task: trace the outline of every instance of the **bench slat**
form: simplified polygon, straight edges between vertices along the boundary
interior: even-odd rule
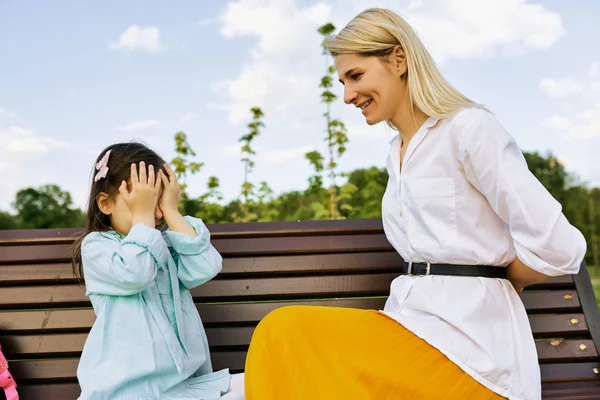
[[[350,297],[360,295],[385,295],[389,290],[390,282],[395,278],[397,274],[371,274],[365,275],[341,275],[318,277],[303,277],[227,280],[214,280],[192,290],[192,294],[197,301],[213,300],[218,301],[233,301],[237,298],[267,297],[275,299],[279,297],[294,297],[323,295],[325,297]],[[75,285],[54,285],[50,286],[9,287],[0,289],[0,307],[18,306],[42,304],[48,305],[57,304],[88,304],[89,300],[82,288]]]
[[[220,279],[224,277],[233,277],[240,274],[269,274],[274,275],[324,273],[332,272],[339,273],[358,271],[362,272],[379,272],[383,271],[400,273],[399,266],[402,260],[396,252],[368,252],[364,253],[323,254],[313,255],[237,257],[224,259],[222,272],[214,279]],[[71,263],[19,264],[0,265],[0,285],[4,286],[30,284],[53,283],[74,283]],[[531,286],[526,289],[531,290],[563,288],[574,288],[574,280],[572,274],[553,278],[541,284]]]
[[[78,397],[80,393],[80,386],[76,383],[69,383],[65,384],[24,385],[19,385],[19,391],[21,398],[29,400],[45,400],[49,398],[60,399],[74,399]],[[547,389],[543,388],[542,394],[542,398],[546,400],[579,400],[596,399],[600,398],[600,386],[598,382],[581,382],[595,386],[564,389]]]
[[[95,321],[95,316],[92,308],[78,309],[35,310],[27,311],[0,311],[0,331],[18,330],[23,331],[63,330],[70,329],[89,329]]]
[[[27,385],[18,385],[18,390],[20,398],[27,400],[42,400],[53,399],[70,400],[77,399],[80,394],[80,386],[76,383],[68,383],[64,384],[49,384]]]
[[[2,341],[5,355],[11,359],[26,357],[30,358],[55,357],[63,352],[77,357],[81,353],[87,337],[87,333],[25,335],[15,336],[0,336]],[[554,340],[540,340],[536,341],[538,357],[541,362],[559,362],[589,360],[598,359],[598,354],[591,340],[572,339],[564,340],[552,339]],[[217,348],[236,347],[242,347],[246,349],[250,342],[255,327],[224,327],[222,328],[207,328],[206,331],[211,348],[214,352]],[[581,345],[586,346],[586,350],[579,349]]]
[[[238,239],[215,239],[210,241],[223,257],[235,255],[294,254],[342,253],[356,251],[392,251],[393,249],[383,234],[358,234],[354,235],[347,235],[292,237],[278,237]],[[0,246],[0,262],[5,264],[16,263],[62,261],[69,261],[72,253],[72,244],[36,244],[26,243]]]
[[[329,254],[289,256],[265,256],[225,258],[223,262],[223,270],[217,277],[240,274],[265,273],[284,275],[288,273],[298,274],[335,272],[340,273],[353,271],[370,272],[386,271],[391,272],[395,270],[400,274],[401,257],[396,252],[368,252],[363,253]],[[20,284],[33,282],[70,283],[74,280],[71,263],[47,263],[45,264],[17,264],[0,266],[0,284]]]
[[[254,303],[196,305],[206,326],[214,324],[221,326],[229,324],[241,324],[252,325],[257,323],[269,312],[277,308],[288,305],[310,305],[344,307],[379,310],[383,308],[386,299],[380,298],[363,299],[347,299],[282,302]],[[0,311],[0,333],[12,331],[36,331],[89,330],[94,322],[95,317],[91,308],[85,309],[62,309],[39,311]],[[588,331],[587,322],[584,315],[579,313],[570,313],[558,315],[530,315],[529,318],[533,333],[537,337],[586,336]]]
[[[530,315],[529,318],[530,325],[535,337],[545,337],[584,336],[588,334],[588,328],[586,319],[584,314],[575,313],[571,314],[551,315]]]
[[[391,281],[398,275],[383,273],[377,274],[336,275],[332,276],[218,280],[210,281],[200,287],[191,290],[191,292],[196,302],[214,301],[273,300],[292,298],[299,299],[303,297],[325,297],[388,296]],[[83,289],[75,285],[52,285],[44,286],[8,287],[0,289],[0,308],[34,306],[87,305],[89,301]],[[528,312],[551,313],[556,311],[567,312],[576,312],[581,308],[576,290],[565,290],[542,292],[523,292],[521,297]]]
[[[374,218],[370,219],[322,220],[292,221],[233,223],[226,223],[206,224],[213,239],[227,237],[233,237],[294,236],[301,236],[323,234],[341,234],[382,233],[383,229],[381,218]],[[14,241],[67,240],[72,240],[82,234],[83,228],[53,228],[49,229],[31,229],[4,231],[0,231],[0,245]]]
[[[594,381],[600,381],[600,376],[594,372],[594,369],[600,369],[600,362],[587,362],[585,363],[576,363],[544,364],[540,365],[542,377],[542,382],[564,382],[585,380]]]
[[[34,360],[26,360],[10,361],[9,359],[12,374],[17,382],[31,380],[55,379],[60,378],[65,379],[76,378],[76,371],[79,360],[76,358],[66,358],[64,359]],[[593,372],[594,367],[600,369],[600,362],[541,364],[542,382],[562,382],[586,380],[592,380],[599,381],[600,377]],[[243,371],[246,353],[243,351],[234,351],[230,352],[213,352],[211,356],[215,370],[226,368],[230,368],[233,373]]]

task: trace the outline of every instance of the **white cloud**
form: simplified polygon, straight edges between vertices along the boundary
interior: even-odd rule
[[[557,159],[558,162],[562,165],[568,168],[569,168],[568,165],[571,164],[571,158],[566,156],[558,156]]]
[[[245,119],[250,107],[260,105],[267,116],[276,116],[282,120],[299,119],[323,112],[319,100],[318,77],[322,75],[325,61],[320,48],[322,38],[316,31],[319,26],[331,21],[339,30],[362,9],[378,6],[395,9],[413,24],[438,62],[454,58],[466,58],[500,56],[551,47],[565,32],[560,16],[537,4],[524,0],[461,0],[437,0],[410,2],[408,7],[398,10],[398,0],[334,0],[327,4],[320,3],[304,6],[295,0],[240,0],[229,2],[219,20],[221,35],[231,39],[246,37],[255,38],[257,42],[250,49],[250,59],[242,65],[238,75],[229,80],[213,85],[213,92],[225,95],[225,106],[228,111],[228,122],[239,125]]]
[[[568,139],[591,139],[595,141],[600,140],[600,79],[596,78],[596,70],[599,66],[597,62],[593,62],[590,67],[590,71],[591,81],[587,84],[581,84],[570,78],[560,80],[556,80],[551,78],[546,78],[539,84],[552,98],[559,99],[568,95],[579,95],[572,101],[577,101],[575,111],[570,115],[555,115],[543,121],[542,126],[556,130],[565,132]]]
[[[557,116],[557,115],[551,117],[542,122],[542,126],[555,130],[566,132],[568,139],[585,139],[600,138],[600,107],[586,109],[572,117]]]
[[[356,125],[351,125],[347,126],[347,136],[351,142],[355,141],[374,140],[388,139],[391,140],[398,132],[392,129],[385,124],[381,123],[376,125],[372,126],[366,124]]]
[[[234,144],[229,144],[224,146],[220,148],[219,153],[224,156],[227,157],[231,157],[242,154],[241,153],[241,149],[242,145],[241,143],[232,143]]]
[[[228,38],[248,36],[259,36],[255,55],[264,54],[277,55],[283,51],[288,52],[290,46],[301,46],[306,38],[305,34],[317,37],[315,30],[319,25],[324,23],[331,10],[329,5],[318,4],[304,8],[297,8],[295,0],[278,1],[274,0],[261,1],[253,0],[241,0],[236,2],[229,2],[225,12],[221,19],[222,25],[221,33]]]
[[[0,128],[0,137],[2,143],[0,150],[15,154],[34,155],[41,155],[46,154],[55,149],[63,148],[64,149],[70,148],[73,146],[66,142],[43,137],[35,134],[30,130],[14,125],[4,128]]]
[[[241,72],[236,78],[213,85],[214,93],[225,93],[227,97],[228,121],[234,125],[246,120],[250,108],[257,105],[261,107],[270,118],[275,115],[283,120],[292,113],[298,118],[303,118],[299,114],[305,110],[308,116],[318,96],[318,85],[315,79],[316,67],[324,65],[319,49],[320,37],[316,30],[321,25],[327,22],[330,12],[330,6],[321,4],[307,7],[297,7],[294,0],[278,1],[243,0],[228,3],[224,15],[220,18],[222,35],[231,39],[248,36],[257,37],[257,44],[250,50],[251,60],[242,66]]]
[[[122,131],[130,132],[147,129],[153,128],[159,125],[158,121],[154,120],[141,120],[143,121],[138,121],[123,125],[116,128],[117,130]]]
[[[600,62],[596,61],[596,62],[591,63],[589,75],[590,73],[590,78],[594,79],[598,77],[599,77],[600,67]]]
[[[9,209],[16,192],[26,186],[36,186],[48,183],[54,183],[64,178],[64,171],[57,172],[56,168],[53,163],[56,159],[65,158],[62,153],[75,147],[64,141],[53,139],[39,135],[32,131],[21,126],[11,125],[4,127],[0,126],[0,172],[11,174],[9,179],[0,179],[0,209]]]
[[[109,44],[109,48],[115,50],[121,49],[128,50],[135,50],[137,49],[146,51],[151,53],[155,53],[161,50],[162,46],[160,42],[160,30],[156,27],[141,27],[137,25],[130,25],[120,36],[117,42],[113,42]]]
[[[308,75],[296,75],[275,66],[270,61],[264,61],[245,66],[237,79],[225,83],[225,92],[229,95],[231,102],[227,107],[228,113],[228,121],[232,124],[238,124],[246,120],[250,114],[250,107],[259,106],[270,116],[278,116],[283,120],[285,115],[295,114],[295,118],[301,118],[301,114],[310,115],[312,106],[316,103],[313,99],[318,99],[319,89],[314,74]]]
[[[556,99],[576,94],[583,92],[583,86],[578,82],[572,78],[564,78],[557,80],[550,78],[543,78],[540,82],[539,86],[542,91],[552,98]]]
[[[180,123],[181,122],[186,122],[194,120],[197,116],[196,114],[191,112],[188,112],[179,118]]]
[[[565,32],[560,15],[548,10],[543,6],[527,0],[489,0],[485,1],[473,0],[435,0],[412,2],[402,14],[416,29],[438,62],[454,58],[484,57],[519,54],[529,50],[550,48]]]
[[[595,108],[587,109],[577,115],[574,120],[574,125],[571,129],[571,134],[573,138],[596,138],[600,139],[600,106]]]
[[[0,107],[0,118],[14,118],[18,115],[17,114],[16,112],[13,112],[2,107]]]
[[[542,122],[542,126],[554,130],[561,131],[565,131],[570,128],[572,123],[570,119],[563,116],[554,115],[549,118],[543,121]]]
[[[205,19],[201,19],[198,23],[199,26],[204,27],[214,24],[216,21],[216,19],[214,18],[203,18]]]
[[[302,160],[307,152],[314,150],[314,146],[304,146],[299,148],[285,149],[274,150],[262,157],[260,161],[266,164],[281,164],[289,162],[293,160]]]

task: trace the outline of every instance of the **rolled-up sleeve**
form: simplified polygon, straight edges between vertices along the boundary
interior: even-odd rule
[[[222,258],[218,251],[214,248],[210,242],[210,233],[201,219],[185,216],[185,220],[195,229],[197,236],[191,236],[187,234],[172,231],[168,230],[164,232],[165,241],[169,247],[173,249],[172,253],[176,263],[178,276],[183,285],[189,289],[196,287],[214,278],[222,270]]]
[[[128,235],[121,241],[110,234],[103,232],[92,232],[82,241],[82,258],[87,294],[120,295],[130,295],[138,293],[153,285],[158,268],[167,262],[169,255],[169,250],[159,231],[141,224],[134,225]]]
[[[483,110],[473,110],[468,112],[474,119],[462,133],[459,146],[459,158],[464,168],[467,179],[484,195],[495,212],[509,227],[517,255],[521,261],[531,268],[548,276],[554,276],[577,273],[586,251],[585,239],[579,230],[570,224],[562,212],[561,206],[529,170],[525,158],[513,138],[502,126],[493,115]]]

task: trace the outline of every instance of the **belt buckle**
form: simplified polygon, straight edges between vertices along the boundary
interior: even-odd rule
[[[430,262],[426,262],[427,265],[426,270],[425,276],[431,275],[430,274],[431,270],[431,266]]]
[[[412,266],[413,262],[411,261],[408,262],[407,275],[415,277],[417,275],[413,275],[412,272]],[[430,275],[431,271],[431,263],[427,261],[426,264],[426,271],[424,275],[425,276],[426,276]]]

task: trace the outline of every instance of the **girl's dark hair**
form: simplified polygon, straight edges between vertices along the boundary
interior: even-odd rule
[[[131,164],[139,165],[141,161],[145,161],[146,167],[153,165],[156,173],[162,168],[165,162],[159,155],[143,144],[136,142],[111,144],[99,154],[95,161],[91,176],[92,180],[86,215],[84,232],[82,236],[76,240],[73,250],[72,263],[74,276],[80,283],[84,284],[84,278],[81,253],[81,245],[84,238],[91,232],[103,232],[111,230],[110,217],[101,212],[96,201],[99,194],[105,193],[112,197],[116,196],[120,185],[122,181],[130,182]],[[111,153],[107,162],[108,170],[107,176],[95,182],[94,178],[97,172],[96,165],[110,149]]]

